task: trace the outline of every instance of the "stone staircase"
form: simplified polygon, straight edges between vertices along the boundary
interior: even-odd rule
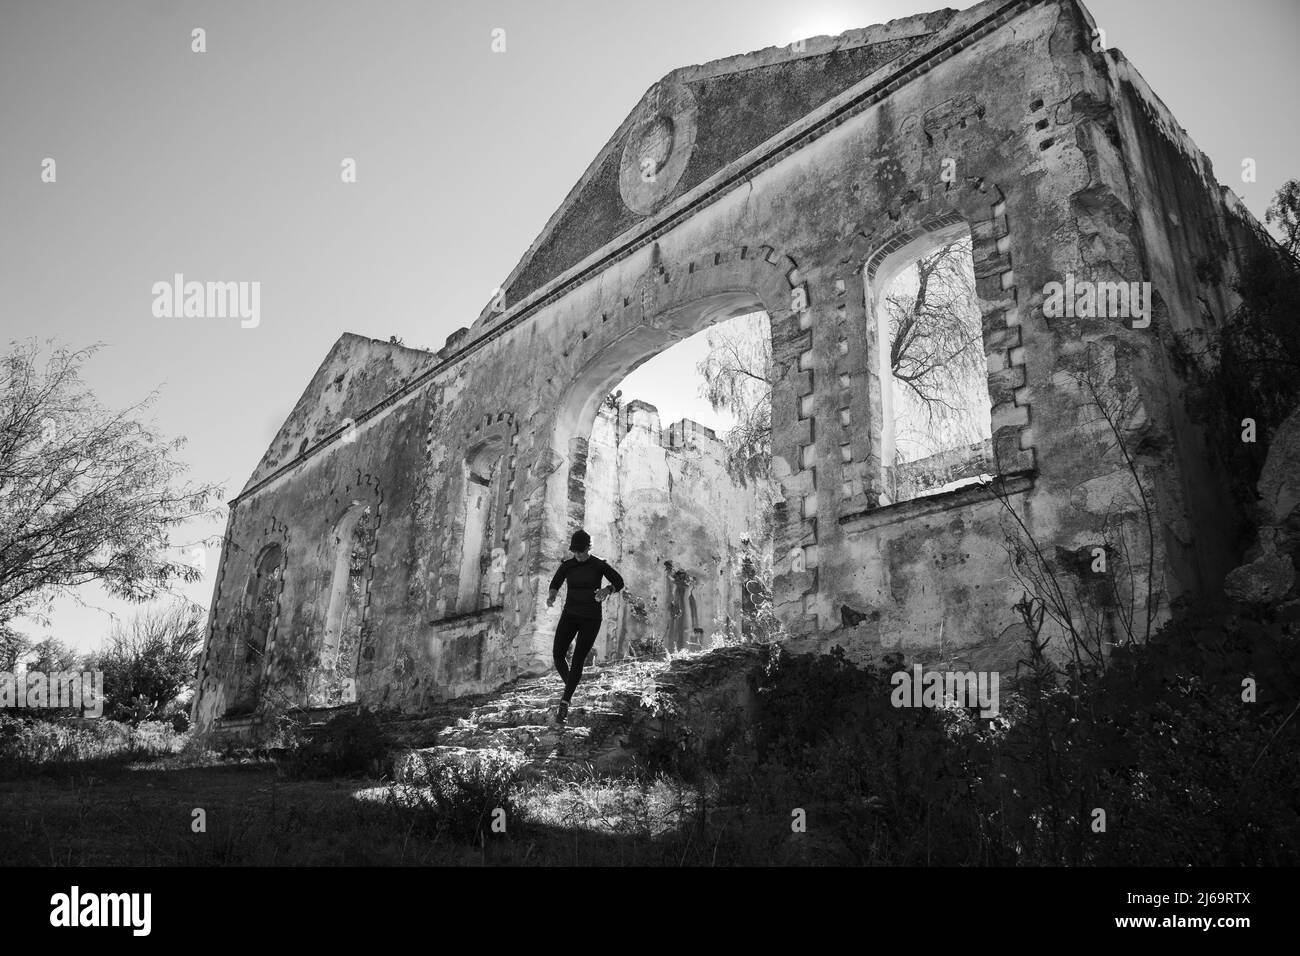
[[[687,749],[736,732],[737,720],[743,725],[754,703],[754,679],[764,655],[759,645],[750,644],[683,654],[668,660],[627,660],[586,667],[563,727],[551,722],[564,688],[557,675],[521,678],[494,692],[444,701],[416,714],[381,714],[382,727],[389,744],[389,762],[375,764],[375,772],[387,771],[396,782],[418,784],[428,779],[431,768],[444,764],[471,765],[486,753],[504,753],[521,762],[524,778],[579,769],[611,774],[629,768],[652,749],[659,753]],[[206,740],[210,750],[225,745],[228,756],[262,759],[283,757],[286,752],[265,737],[273,723],[261,716],[216,727]],[[310,738],[320,733],[334,716],[355,711],[355,704],[301,711],[293,715],[301,732]]]
[[[392,768],[398,782],[418,783],[426,779],[432,766],[450,763],[466,766],[488,751],[503,751],[522,759],[524,777],[587,766],[598,772],[614,772],[634,763],[635,749],[630,742],[635,727],[653,713],[652,702],[660,680],[673,667],[666,661],[625,661],[586,668],[563,727],[551,723],[564,687],[556,674],[518,680],[495,694],[460,702],[448,702],[440,713],[389,722],[384,727],[397,747]]]

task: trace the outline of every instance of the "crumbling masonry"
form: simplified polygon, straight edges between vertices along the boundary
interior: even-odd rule
[[[477,320],[432,354],[347,334],[338,340],[231,508],[194,709],[199,729],[252,734],[276,709],[354,702],[409,711],[547,668],[555,612],[545,608],[546,585],[574,527],[588,519],[592,431],[609,390],[644,359],[720,320],[763,309],[769,315],[774,362],[775,610],[800,649],[844,646],[854,658],[889,650],[998,670],[1011,664],[1023,633],[1013,606],[1023,589],[1007,550],[1031,535],[1062,574],[1089,575],[1100,548],[1137,619],[1158,618],[1177,595],[1217,586],[1236,558],[1229,509],[1199,425],[1187,419],[1172,349],[1176,336],[1220,323],[1235,304],[1228,286],[1245,255],[1268,240],[1122,54],[1098,48],[1092,17],[1074,0],[989,0],[963,12],[943,11],[678,70],[656,82],[608,142]],[[987,358],[994,488],[981,483],[882,505],[881,379],[874,298],[878,285],[943,235],[969,230]],[[1100,287],[1108,308],[1044,309],[1050,282],[1151,284],[1149,323],[1116,311],[1115,286]],[[639,566],[629,588],[659,588]]]

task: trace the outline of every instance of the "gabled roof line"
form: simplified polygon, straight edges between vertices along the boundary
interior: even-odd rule
[[[836,36],[822,36],[806,39],[807,49],[795,52],[789,45],[768,47],[699,64],[676,68],[651,84],[633,105],[631,110],[598,152],[498,288],[499,292],[507,290],[528,267],[537,252],[554,233],[571,204],[594,178],[609,155],[616,151],[650,93],[656,87],[669,82],[693,83],[725,76],[738,76],[778,65],[830,55],[839,51],[930,36],[937,31],[923,29],[917,32],[901,32],[912,25],[924,26],[928,19],[945,12],[955,16],[958,11],[944,10],[898,18],[888,22],[850,30]],[[493,306],[491,301],[481,309],[471,329],[491,320]],[[881,35],[871,35],[878,30]]]

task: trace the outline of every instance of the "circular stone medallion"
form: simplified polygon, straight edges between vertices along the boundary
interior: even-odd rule
[[[686,86],[679,84],[661,84],[654,87],[638,107],[626,139],[621,158],[619,182],[621,197],[630,210],[643,215],[653,213],[671,197],[685,170],[694,145],[696,129],[696,108],[694,98]]]

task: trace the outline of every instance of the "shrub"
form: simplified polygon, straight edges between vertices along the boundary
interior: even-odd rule
[[[134,726],[106,719],[71,718],[60,720],[48,720],[28,716],[16,717],[0,714],[0,775],[12,777],[39,773],[46,769],[67,769],[79,764],[110,761],[124,763],[180,752],[188,742],[188,735],[176,733],[169,723],[146,721]]]
[[[88,668],[102,671],[109,716],[124,722],[137,723],[143,720],[170,719],[194,681],[198,653],[203,642],[205,614],[202,608],[182,600],[162,609],[147,610],[114,627],[101,650],[89,657]]]
[[[662,659],[667,657],[667,649],[663,642],[657,637],[639,638],[630,643],[629,656],[636,658]]]
[[[1250,395],[1250,413],[1257,423],[1257,441],[1213,441],[1211,448],[1227,472],[1229,490],[1243,516],[1248,516],[1255,501],[1255,488],[1275,431],[1300,403],[1300,268],[1293,259],[1264,252],[1247,261],[1231,286],[1242,301],[1224,323],[1208,322],[1211,332],[1189,333],[1175,341],[1175,355],[1190,384],[1184,397],[1190,414],[1212,436],[1237,434],[1241,428],[1240,396]]]
[[[1031,651],[1014,690],[1003,693],[1000,716],[988,722],[963,709],[893,708],[888,676],[904,664],[898,657],[858,668],[838,653],[794,658],[774,648],[761,682],[756,718],[716,764],[722,801],[769,816],[796,806],[819,818],[819,831],[836,833],[835,853],[857,863],[972,865],[1294,865],[1300,861],[1300,726],[1300,643],[1297,608],[1258,609],[1219,599],[1183,609],[1148,642],[1116,650],[1104,669],[1063,671]],[[1243,680],[1250,677],[1259,691],[1256,702],[1243,701]],[[1098,809],[1106,811],[1106,830],[1094,830]]]
[[[461,762],[443,762],[429,768],[427,789],[419,791],[424,802],[435,814],[436,829],[451,835],[456,839],[472,843],[487,839],[498,810],[503,811],[508,825],[519,817],[519,806],[515,797],[516,786],[526,762],[523,756],[507,750],[484,750]]]
[[[381,764],[388,751],[388,742],[380,722],[375,714],[363,708],[356,711],[336,715],[320,728],[309,731],[290,721],[279,729],[288,755],[286,770],[289,776],[297,779],[348,776],[379,772]]]

